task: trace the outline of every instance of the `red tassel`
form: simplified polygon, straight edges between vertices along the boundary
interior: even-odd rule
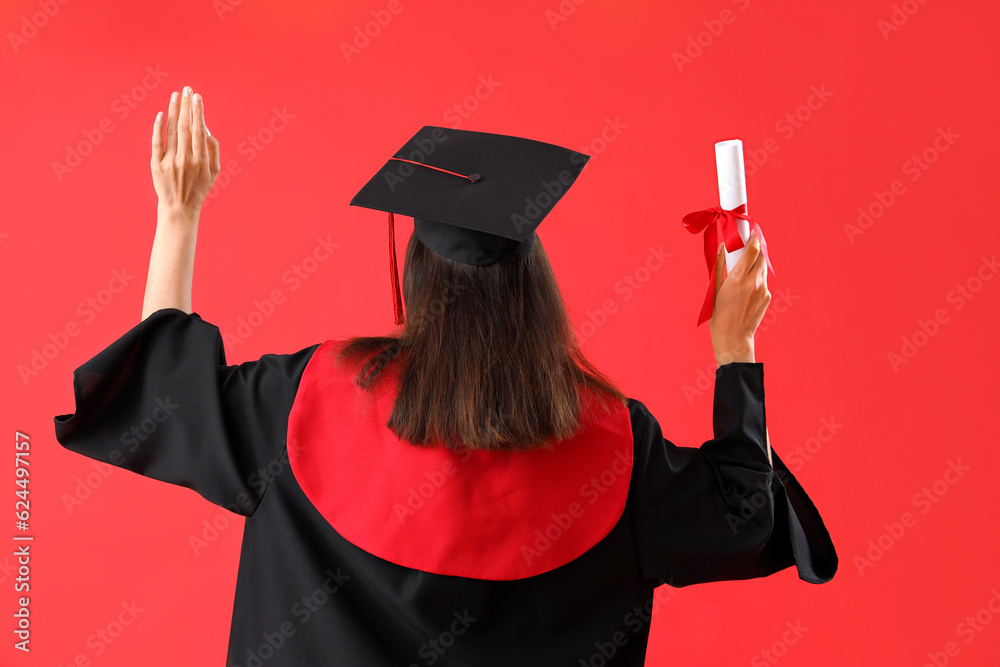
[[[390,277],[393,291],[394,311],[396,325],[402,325],[405,321],[403,309],[396,257],[396,253],[394,231],[394,216],[392,212],[388,212],[389,238]]]

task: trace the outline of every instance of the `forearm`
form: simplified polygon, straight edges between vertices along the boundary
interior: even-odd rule
[[[188,313],[192,313],[191,298],[198,219],[158,205],[157,214],[157,224],[150,259],[142,312],[142,320],[162,308],[175,308]]]
[[[763,365],[753,361],[753,352],[747,354],[742,353],[735,355],[743,358],[750,357],[747,361],[720,363],[716,373],[715,397],[712,415],[712,427],[716,439],[723,438],[731,431],[736,434],[737,439],[753,440],[767,449],[767,463],[774,467],[774,460],[771,454],[771,435],[768,431],[764,410],[764,388],[762,380]],[[760,430],[764,430],[764,443],[760,442]]]

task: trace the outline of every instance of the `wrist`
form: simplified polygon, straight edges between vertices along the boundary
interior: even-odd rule
[[[751,340],[740,344],[730,345],[716,351],[717,366],[721,366],[730,363],[738,362],[743,363],[755,363],[755,357],[753,341]]]
[[[157,204],[157,221],[171,224],[189,226],[196,226],[200,216],[200,210],[195,210],[175,205],[164,204],[162,201]]]

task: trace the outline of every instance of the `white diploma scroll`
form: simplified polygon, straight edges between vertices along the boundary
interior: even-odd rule
[[[715,143],[715,149],[720,199],[720,205],[723,209],[730,210],[747,203],[743,147],[741,139],[732,139]],[[733,252],[726,251],[727,274],[732,270],[745,249],[741,248]],[[749,225],[746,220],[737,219],[737,229],[744,244],[748,243],[750,232]]]

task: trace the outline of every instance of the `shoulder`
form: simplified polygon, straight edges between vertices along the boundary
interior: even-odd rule
[[[223,385],[233,392],[238,388],[242,391],[249,391],[264,401],[272,402],[273,407],[289,408],[297,395],[309,368],[313,365],[324,343],[314,343],[300,347],[292,346],[290,351],[274,352],[265,353],[258,358],[226,365],[224,361],[220,365],[220,371],[225,370]],[[218,345],[222,347],[221,338]]]
[[[357,372],[352,372],[352,366],[339,360],[338,356],[347,340],[332,338],[308,346],[288,355],[273,355],[272,363],[281,366],[283,374],[288,378],[290,394],[297,404],[307,401],[312,401],[321,396],[352,394],[357,393],[357,388],[353,382]]]
[[[656,419],[645,404],[641,401],[631,397],[627,397],[626,402],[628,409],[631,424],[634,435],[638,439],[647,432],[651,424],[659,425]]]

